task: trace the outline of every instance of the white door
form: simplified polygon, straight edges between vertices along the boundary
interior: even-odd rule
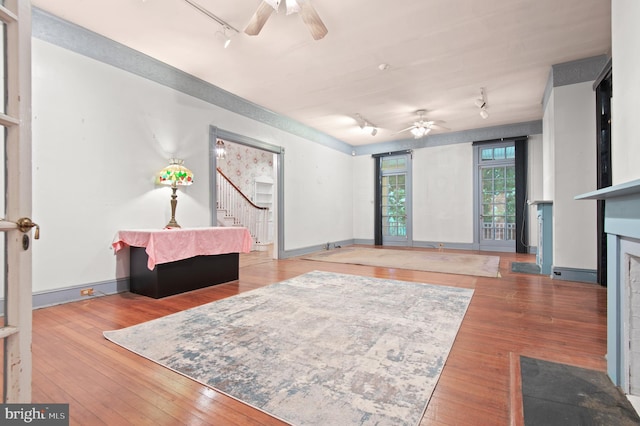
[[[3,26],[0,58],[3,62],[0,68],[5,83],[2,89],[0,107],[0,124],[3,128],[2,137],[4,147],[1,151],[3,169],[0,173],[4,195],[0,204],[4,211],[0,224],[0,231],[5,234],[3,249],[6,261],[3,269],[5,306],[4,323],[0,330],[0,337],[4,339],[3,398],[4,403],[25,403],[31,401],[31,349],[32,315],[31,256],[31,229],[34,225],[29,218],[31,214],[31,25],[31,6],[29,0],[2,0],[0,4],[0,20]]]
[[[479,224],[480,233],[479,240],[481,250],[492,250],[510,252],[515,252],[516,230],[515,201],[515,149],[513,143],[493,146],[479,146],[481,163],[479,167],[480,201],[479,209],[480,213]]]
[[[380,182],[381,202],[381,218],[382,240],[383,245],[412,246],[411,217],[411,154],[406,154],[380,157],[380,163],[381,176]]]

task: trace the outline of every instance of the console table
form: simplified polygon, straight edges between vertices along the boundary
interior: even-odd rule
[[[131,292],[155,298],[160,298],[238,279],[239,261],[239,253],[249,253],[252,245],[251,236],[245,227],[210,227],[208,228],[188,228],[153,230],[124,230],[118,231],[112,244],[115,252],[122,250],[125,246],[130,246],[130,288]]]

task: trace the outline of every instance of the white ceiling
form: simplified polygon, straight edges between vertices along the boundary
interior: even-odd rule
[[[541,102],[551,65],[603,54],[610,54],[611,35],[610,0],[310,0],[330,32],[323,40],[314,41],[298,15],[273,14],[257,37],[242,33],[261,0],[193,0],[240,31],[233,36],[231,45],[225,50],[219,33],[221,26],[182,0],[31,0],[34,6],[128,46],[200,78],[265,108],[291,118],[353,145],[361,145],[411,137],[409,133],[395,134],[413,123],[416,109],[426,109],[428,120],[444,120],[443,125],[454,131],[538,120],[542,118]],[[356,126],[356,113],[380,128],[376,136],[362,134]],[[479,96],[481,87],[485,88],[490,117],[483,121],[474,102]],[[390,66],[385,72],[378,68],[383,62]]]

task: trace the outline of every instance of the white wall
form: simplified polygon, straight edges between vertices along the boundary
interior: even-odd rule
[[[354,214],[353,219],[354,239],[367,240],[374,240],[375,210],[375,160],[370,155],[366,156],[361,156],[353,157],[353,210]]]
[[[33,291],[37,292],[111,280],[128,273],[121,261],[118,269],[110,245],[117,230],[136,228],[162,228],[170,218],[170,188],[154,186],[154,176],[173,155],[182,158],[195,175],[195,185],[178,190],[177,221],[184,227],[209,226],[209,125],[215,126],[285,148],[285,211],[286,217],[285,250],[291,250],[332,240],[350,239],[353,235],[352,191],[349,183],[352,176],[350,156],[260,123],[113,67],[33,38],[33,218],[42,227],[41,238],[33,247]]]
[[[306,247],[349,239],[353,239],[353,212],[352,157],[334,150],[325,148],[318,144],[307,142],[287,145],[285,160],[285,172],[287,177],[285,183],[285,219],[286,223],[285,246],[287,250]]]
[[[543,146],[542,151],[543,161],[543,192],[540,200],[550,201],[554,199],[554,193],[555,171],[554,165],[555,139],[555,122],[554,91],[552,90],[545,108],[543,115]]]
[[[554,125],[547,127],[552,134],[553,146],[553,191],[553,267],[584,269],[597,269],[596,201],[577,201],[573,197],[593,190],[596,186],[596,167],[595,150],[596,140],[595,111],[595,94],[592,87],[592,81],[564,86],[555,87],[547,108],[553,110],[551,117]]]
[[[431,147],[415,150],[413,164],[413,236],[415,241],[441,242],[448,243],[472,243],[474,238],[473,231],[473,149],[470,142],[457,144]]]
[[[638,134],[637,125],[640,114],[640,28],[637,23],[640,18],[640,3],[636,0],[612,0],[612,73],[613,87],[612,110],[612,173],[614,185],[623,183],[640,178],[640,138]]]
[[[543,135],[540,134],[536,135],[530,135],[527,144],[528,148],[527,152],[528,160],[527,193],[527,201],[543,200],[544,173],[543,172]],[[529,236],[528,243],[528,247],[538,247],[538,238],[537,205],[528,206],[528,232]]]

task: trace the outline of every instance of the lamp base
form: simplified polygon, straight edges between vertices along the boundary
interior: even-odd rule
[[[165,229],[168,228],[181,228],[181,226],[176,222],[175,217],[175,213],[177,205],[177,195],[176,193],[177,187],[174,183],[171,187],[172,191],[171,199],[170,203],[171,207],[171,218],[169,222],[165,227]]]
[[[165,227],[165,229],[170,228],[181,228],[181,227],[176,221],[172,219]]]

